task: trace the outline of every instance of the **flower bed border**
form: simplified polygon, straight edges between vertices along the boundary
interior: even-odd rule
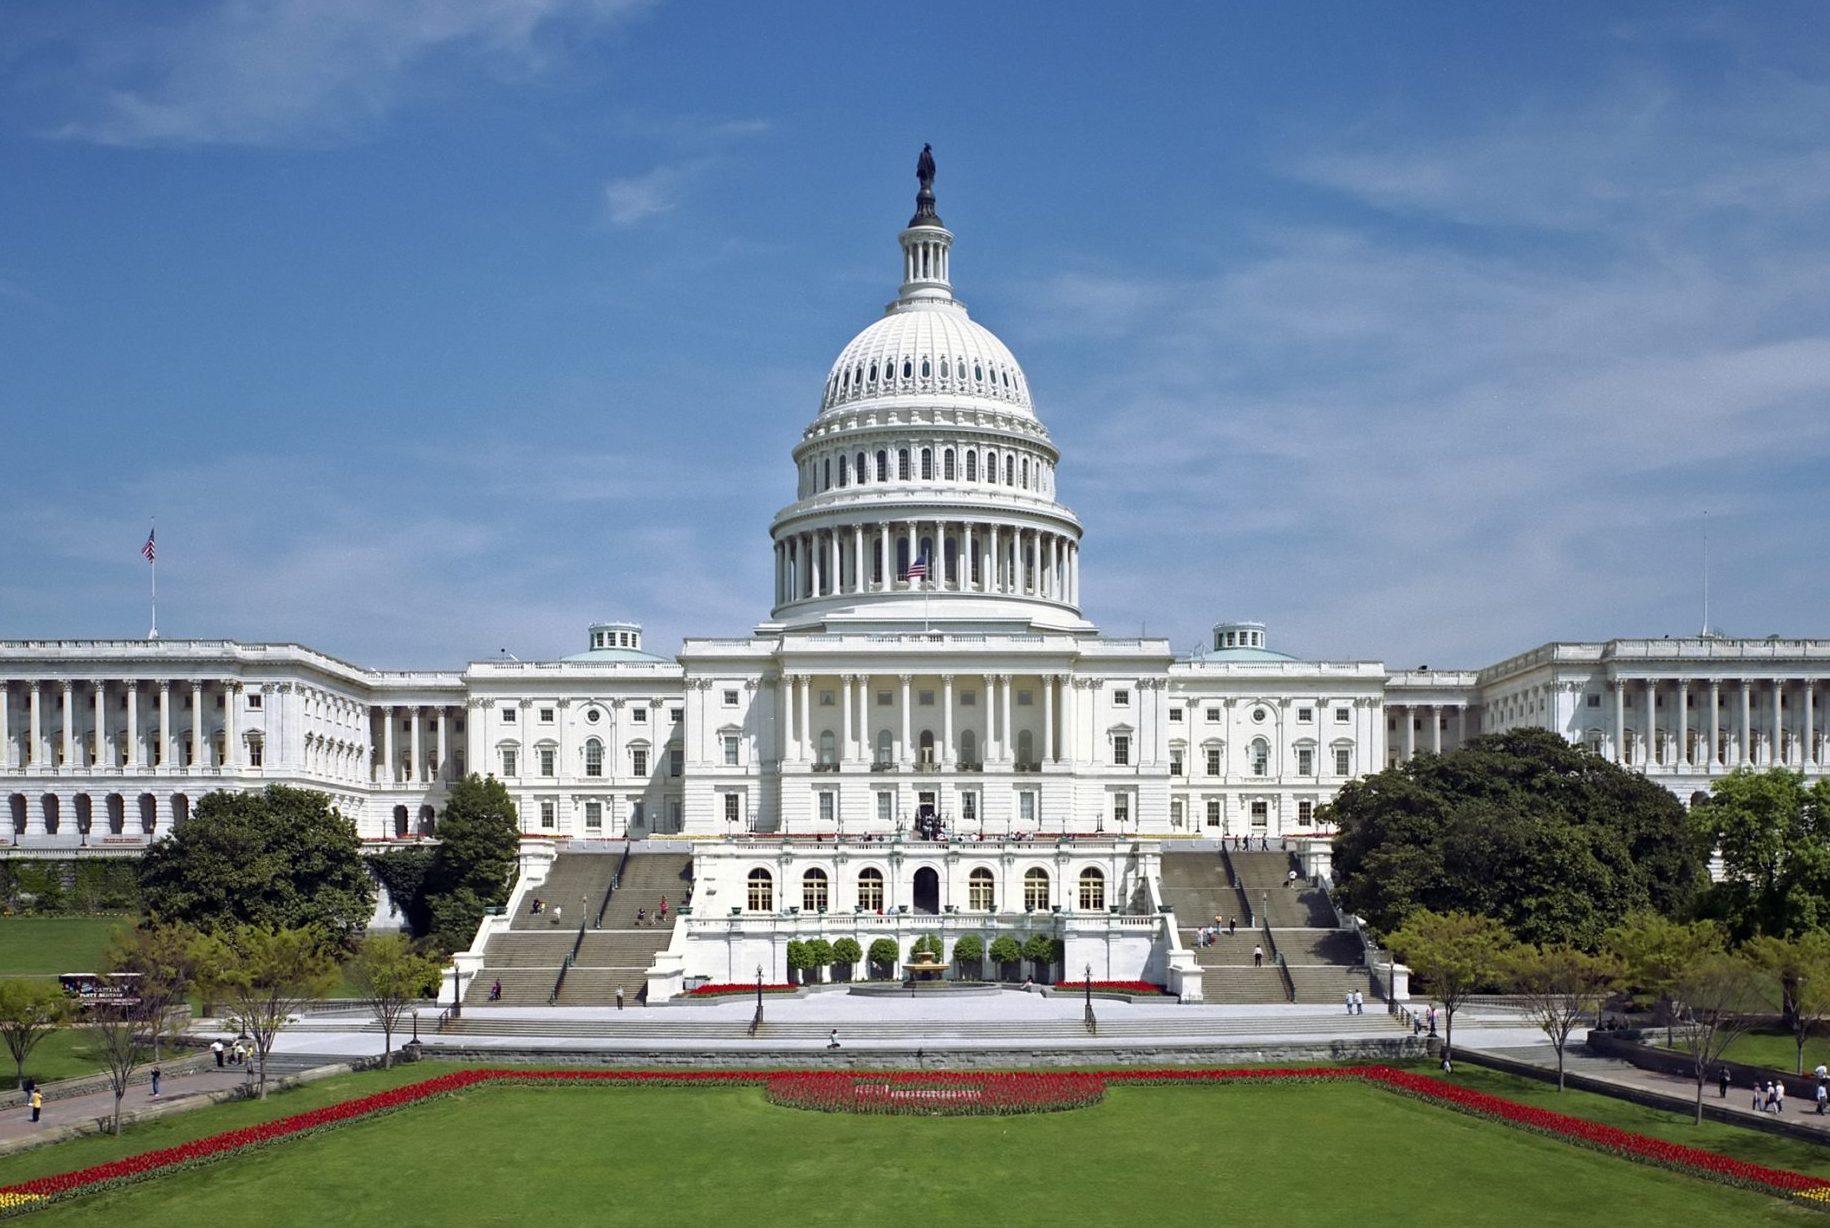
[[[810,1111],[901,1116],[1009,1116],[1074,1110],[1097,1104],[1104,1100],[1106,1082],[1101,1074],[1079,1071],[1018,1071],[1010,1072],[942,1071],[914,1074],[899,1072],[894,1076],[879,1073],[824,1070],[774,1075],[764,1085],[765,1098],[773,1105]]]
[[[643,1071],[581,1069],[533,1070],[474,1068],[85,1168],[0,1186],[0,1218],[25,1213],[57,1201],[180,1171],[484,1085],[604,1084],[661,1087],[767,1086],[773,1079],[831,1072],[804,1069]],[[1794,1198],[1803,1204],[1830,1212],[1830,1179],[1768,1167],[1512,1101],[1431,1076],[1380,1065],[1334,1067],[1146,1069],[1074,1072],[1101,1085],[1187,1085],[1363,1082],[1392,1092],[1622,1158],[1752,1190]],[[949,1076],[985,1081],[990,1073],[871,1071],[873,1083],[929,1086]]]

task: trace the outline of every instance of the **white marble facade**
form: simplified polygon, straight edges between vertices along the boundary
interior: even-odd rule
[[[1107,638],[1079,612],[1081,522],[1057,496],[1057,453],[1014,356],[951,295],[951,243],[929,197],[899,238],[903,279],[896,301],[840,352],[793,454],[792,501],[773,518],[774,594],[769,616],[743,637],[688,639],[672,658],[647,653],[634,623],[594,624],[585,651],[553,662],[484,661],[456,671],[384,671],[357,666],[295,644],[194,640],[0,641],[0,848],[17,851],[137,848],[181,820],[203,792],[280,782],[325,790],[374,842],[430,835],[449,780],[474,769],[508,784],[527,833],[567,843],[665,833],[733,841],[781,832],[862,841],[937,819],[960,837],[1315,835],[1315,813],[1346,781],[1414,754],[1447,750],[1481,730],[1541,726],[1651,775],[1685,799],[1739,764],[1784,764],[1816,777],[1826,770],[1830,640],[1706,638],[1551,644],[1478,671],[1390,671],[1377,661],[1303,661],[1273,650],[1261,623],[1219,622],[1203,652],[1178,655],[1164,639]]]

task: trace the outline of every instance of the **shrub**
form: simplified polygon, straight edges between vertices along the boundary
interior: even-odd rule
[[[976,981],[981,975],[985,949],[983,939],[977,934],[966,934],[955,940],[953,958],[963,976]]]
[[[1062,945],[1058,939],[1048,934],[1038,933],[1031,935],[1023,945],[1022,955],[1032,963],[1037,974],[1036,980],[1048,981],[1053,965],[1059,956]]]
[[[893,969],[899,954],[899,948],[894,939],[880,938],[873,941],[869,949],[868,957],[871,975],[886,979],[893,975]]]
[[[796,939],[789,941],[787,948],[787,964],[791,974],[790,979],[805,983],[807,979],[805,972],[813,966],[808,944],[802,940]]]
[[[1023,947],[1013,935],[1001,934],[991,943],[989,951],[990,958],[999,968],[999,975],[1006,980],[1015,980],[1015,968],[1023,957]]]
[[[813,980],[817,982],[823,979],[825,969],[834,963],[834,946],[825,938],[815,938],[806,943],[809,969],[813,972]]]

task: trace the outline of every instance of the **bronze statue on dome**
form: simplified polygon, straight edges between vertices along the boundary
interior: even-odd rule
[[[933,184],[936,169],[931,144],[925,144],[918,158],[917,173],[919,188],[916,200],[916,211],[910,222],[909,226],[942,226],[941,221],[936,211]]]
[[[922,190],[931,192],[936,170],[931,144],[924,143],[924,147],[918,159],[917,168],[917,176]]]

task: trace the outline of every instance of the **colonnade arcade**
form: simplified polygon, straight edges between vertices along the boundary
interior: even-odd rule
[[[1071,680],[1067,675],[948,674],[930,676],[851,674],[831,675],[787,674],[782,681],[779,726],[784,732],[784,760],[833,769],[844,763],[870,764],[872,770],[911,769],[983,770],[987,764],[1012,766],[1016,771],[1039,771],[1043,764],[1067,760],[1074,735],[1074,705],[1066,701]],[[1013,709],[1040,709],[1040,719],[1013,720]]]
[[[1078,542],[1074,536],[1042,529],[951,520],[913,520],[816,528],[781,535],[775,544],[775,605],[825,596],[927,589],[931,591],[1030,596],[1077,606],[1079,599]],[[926,580],[918,581],[905,578],[912,561],[926,560]]]
[[[1624,765],[1673,771],[1726,771],[1741,767],[1819,768],[1830,759],[1830,744],[1822,713],[1827,688],[1820,680],[1771,678],[1711,679],[1615,677],[1607,682],[1611,727],[1599,721],[1600,695],[1589,696],[1593,703],[1582,708],[1583,740],[1590,748]]]
[[[30,771],[161,772],[262,766],[266,751],[263,732],[253,728],[237,733],[237,714],[241,708],[260,709],[260,692],[244,693],[243,683],[233,680],[69,680],[51,681],[0,681],[0,769]]]

